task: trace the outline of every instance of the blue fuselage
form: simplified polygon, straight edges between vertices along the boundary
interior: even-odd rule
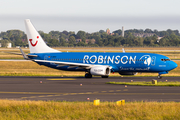
[[[31,59],[39,60],[43,60],[61,62],[80,63],[84,64],[101,65],[107,65],[111,67],[112,67],[111,72],[157,72],[161,74],[164,74],[173,69],[177,67],[177,64],[169,59],[168,57],[162,55],[150,53],[88,53],[82,52],[84,53],[74,52],[70,53],[66,52],[60,52],[58,53],[46,53],[30,54],[33,55],[37,55],[39,56],[35,58],[31,57]],[[47,66],[53,68],[62,70],[73,71],[85,71],[84,69],[70,68],[68,67],[70,66],[64,66],[60,67],[56,64],[52,63],[37,62],[38,64]]]

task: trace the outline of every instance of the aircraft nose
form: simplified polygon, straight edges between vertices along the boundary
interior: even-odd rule
[[[171,69],[175,69],[178,65],[174,62],[172,61],[171,65],[170,63]]]

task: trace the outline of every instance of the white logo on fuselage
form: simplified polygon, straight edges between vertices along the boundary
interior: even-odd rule
[[[89,57],[89,55],[85,55],[83,61],[83,63],[91,63],[93,64],[97,62],[97,63],[101,64],[105,63],[103,64],[107,64],[111,63],[114,64],[112,63],[118,64],[120,63],[125,64],[130,63],[128,64],[134,63],[135,65],[136,60],[136,56],[134,56],[134,58],[131,56],[127,57],[129,56],[124,56],[120,57],[119,55],[115,56],[105,56],[99,55],[98,57],[95,55],[93,55]]]
[[[136,64],[136,56],[122,56],[122,57],[118,55],[116,56],[104,56],[100,55],[98,56],[94,55],[90,56],[88,55],[84,55],[83,63],[91,63],[93,64],[97,62],[99,64],[111,64],[109,63],[115,64],[113,63],[117,64],[121,63],[124,64],[128,64],[126,63],[133,64],[131,63]],[[143,60],[145,65],[148,65],[149,66],[151,62],[151,58],[150,55],[145,55],[141,57],[140,60],[140,61]]]
[[[144,62],[144,64],[149,66],[151,62],[151,58],[150,55],[145,55],[141,57],[140,60],[142,59],[146,60]]]

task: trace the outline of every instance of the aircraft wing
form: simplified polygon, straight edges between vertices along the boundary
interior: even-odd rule
[[[58,67],[69,66],[68,68],[74,68],[79,67],[76,69],[89,69],[95,66],[106,66],[104,65],[97,65],[87,64],[79,63],[65,62],[54,61],[40,60],[34,60],[32,61],[39,62],[44,62],[53,63],[58,65]],[[110,69],[113,67],[107,66],[111,68]]]

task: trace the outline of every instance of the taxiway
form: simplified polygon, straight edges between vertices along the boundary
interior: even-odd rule
[[[127,101],[171,101],[180,102],[180,87],[168,87],[146,86],[131,86],[119,85],[105,84],[106,82],[113,81],[123,81],[130,82],[131,80],[136,81],[152,81],[152,79],[156,79],[156,77],[115,77],[105,78],[95,77],[91,79],[80,77],[0,77],[0,99],[4,99],[27,100],[42,100],[49,101],[47,100],[64,101],[88,101],[87,98],[91,101],[96,99],[100,99],[102,101],[112,101],[112,102],[124,99]],[[180,81],[180,77],[163,77],[162,79],[158,79],[158,81],[166,81],[164,80],[173,81]]]

